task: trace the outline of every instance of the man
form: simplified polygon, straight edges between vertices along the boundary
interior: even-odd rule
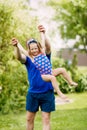
[[[28,79],[30,83],[30,88],[29,86],[26,102],[27,118],[27,130],[33,130],[34,128],[34,121],[36,114],[36,113],[39,109],[40,106],[42,112],[42,116],[43,130],[50,130],[50,120],[51,112],[55,110],[55,100],[52,84],[50,82],[46,82],[41,79],[41,77],[40,72],[39,72],[31,61],[31,60],[28,56],[28,54],[19,43],[17,39],[13,38],[12,41],[12,43],[16,51],[16,55],[17,59],[21,62],[26,65],[28,75]],[[45,47],[48,58],[50,59],[50,54],[51,50],[50,45],[46,37],[45,38]],[[43,26],[41,26],[43,25],[39,26],[39,30],[41,33],[42,36],[44,32],[44,37],[45,35],[45,30]],[[39,89],[36,89],[37,88]]]

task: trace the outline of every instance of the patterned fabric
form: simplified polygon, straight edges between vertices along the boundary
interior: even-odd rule
[[[50,62],[46,55],[42,54],[38,55],[38,56],[34,58],[34,63],[36,67],[40,72],[40,74],[47,74],[45,75],[50,74],[52,73],[52,67]]]
[[[28,91],[31,93],[41,93],[39,94],[46,92],[47,92],[51,90],[53,91],[53,88],[51,82],[47,82],[42,79],[41,76],[40,72],[36,67],[34,63],[33,63],[29,57],[26,57],[26,61],[25,64],[27,71],[28,76],[29,86]]]

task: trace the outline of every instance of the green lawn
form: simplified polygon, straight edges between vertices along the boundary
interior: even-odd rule
[[[86,75],[87,73],[87,66],[78,66],[79,73],[80,71],[81,73]]]
[[[51,130],[87,130],[87,92],[83,93],[73,94],[70,94],[67,96],[73,100],[73,102],[71,103],[69,103],[61,105],[57,105],[56,107],[56,111],[52,113],[51,120],[51,128],[52,126]],[[23,112],[23,113],[4,115],[0,115],[0,130],[26,130],[26,112]],[[41,116],[41,112],[38,112],[35,120],[35,129],[33,130],[42,130]]]

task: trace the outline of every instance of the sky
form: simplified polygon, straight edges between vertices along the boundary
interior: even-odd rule
[[[47,34],[50,35],[51,45],[54,50],[60,50],[60,48],[64,48],[71,47],[74,45],[75,41],[75,40],[72,39],[67,42],[69,43],[65,44],[65,42],[61,38],[58,28],[57,29],[58,23],[55,22],[57,21],[53,21],[52,18],[55,12],[51,7],[45,5],[46,2],[50,0],[30,0],[30,5],[32,9],[33,7],[34,11],[30,12],[32,13],[32,16],[38,16],[39,20],[39,23],[44,25],[47,31]],[[53,33],[56,35],[52,35],[52,31]]]

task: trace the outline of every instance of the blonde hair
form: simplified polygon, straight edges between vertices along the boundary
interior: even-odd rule
[[[26,44],[28,48],[28,52],[31,57],[32,57],[32,55],[30,49],[30,44],[35,43],[37,46],[40,54],[42,51],[42,47],[40,43],[41,42],[33,42],[29,44],[28,43],[29,40],[28,39],[26,43],[28,44]]]

